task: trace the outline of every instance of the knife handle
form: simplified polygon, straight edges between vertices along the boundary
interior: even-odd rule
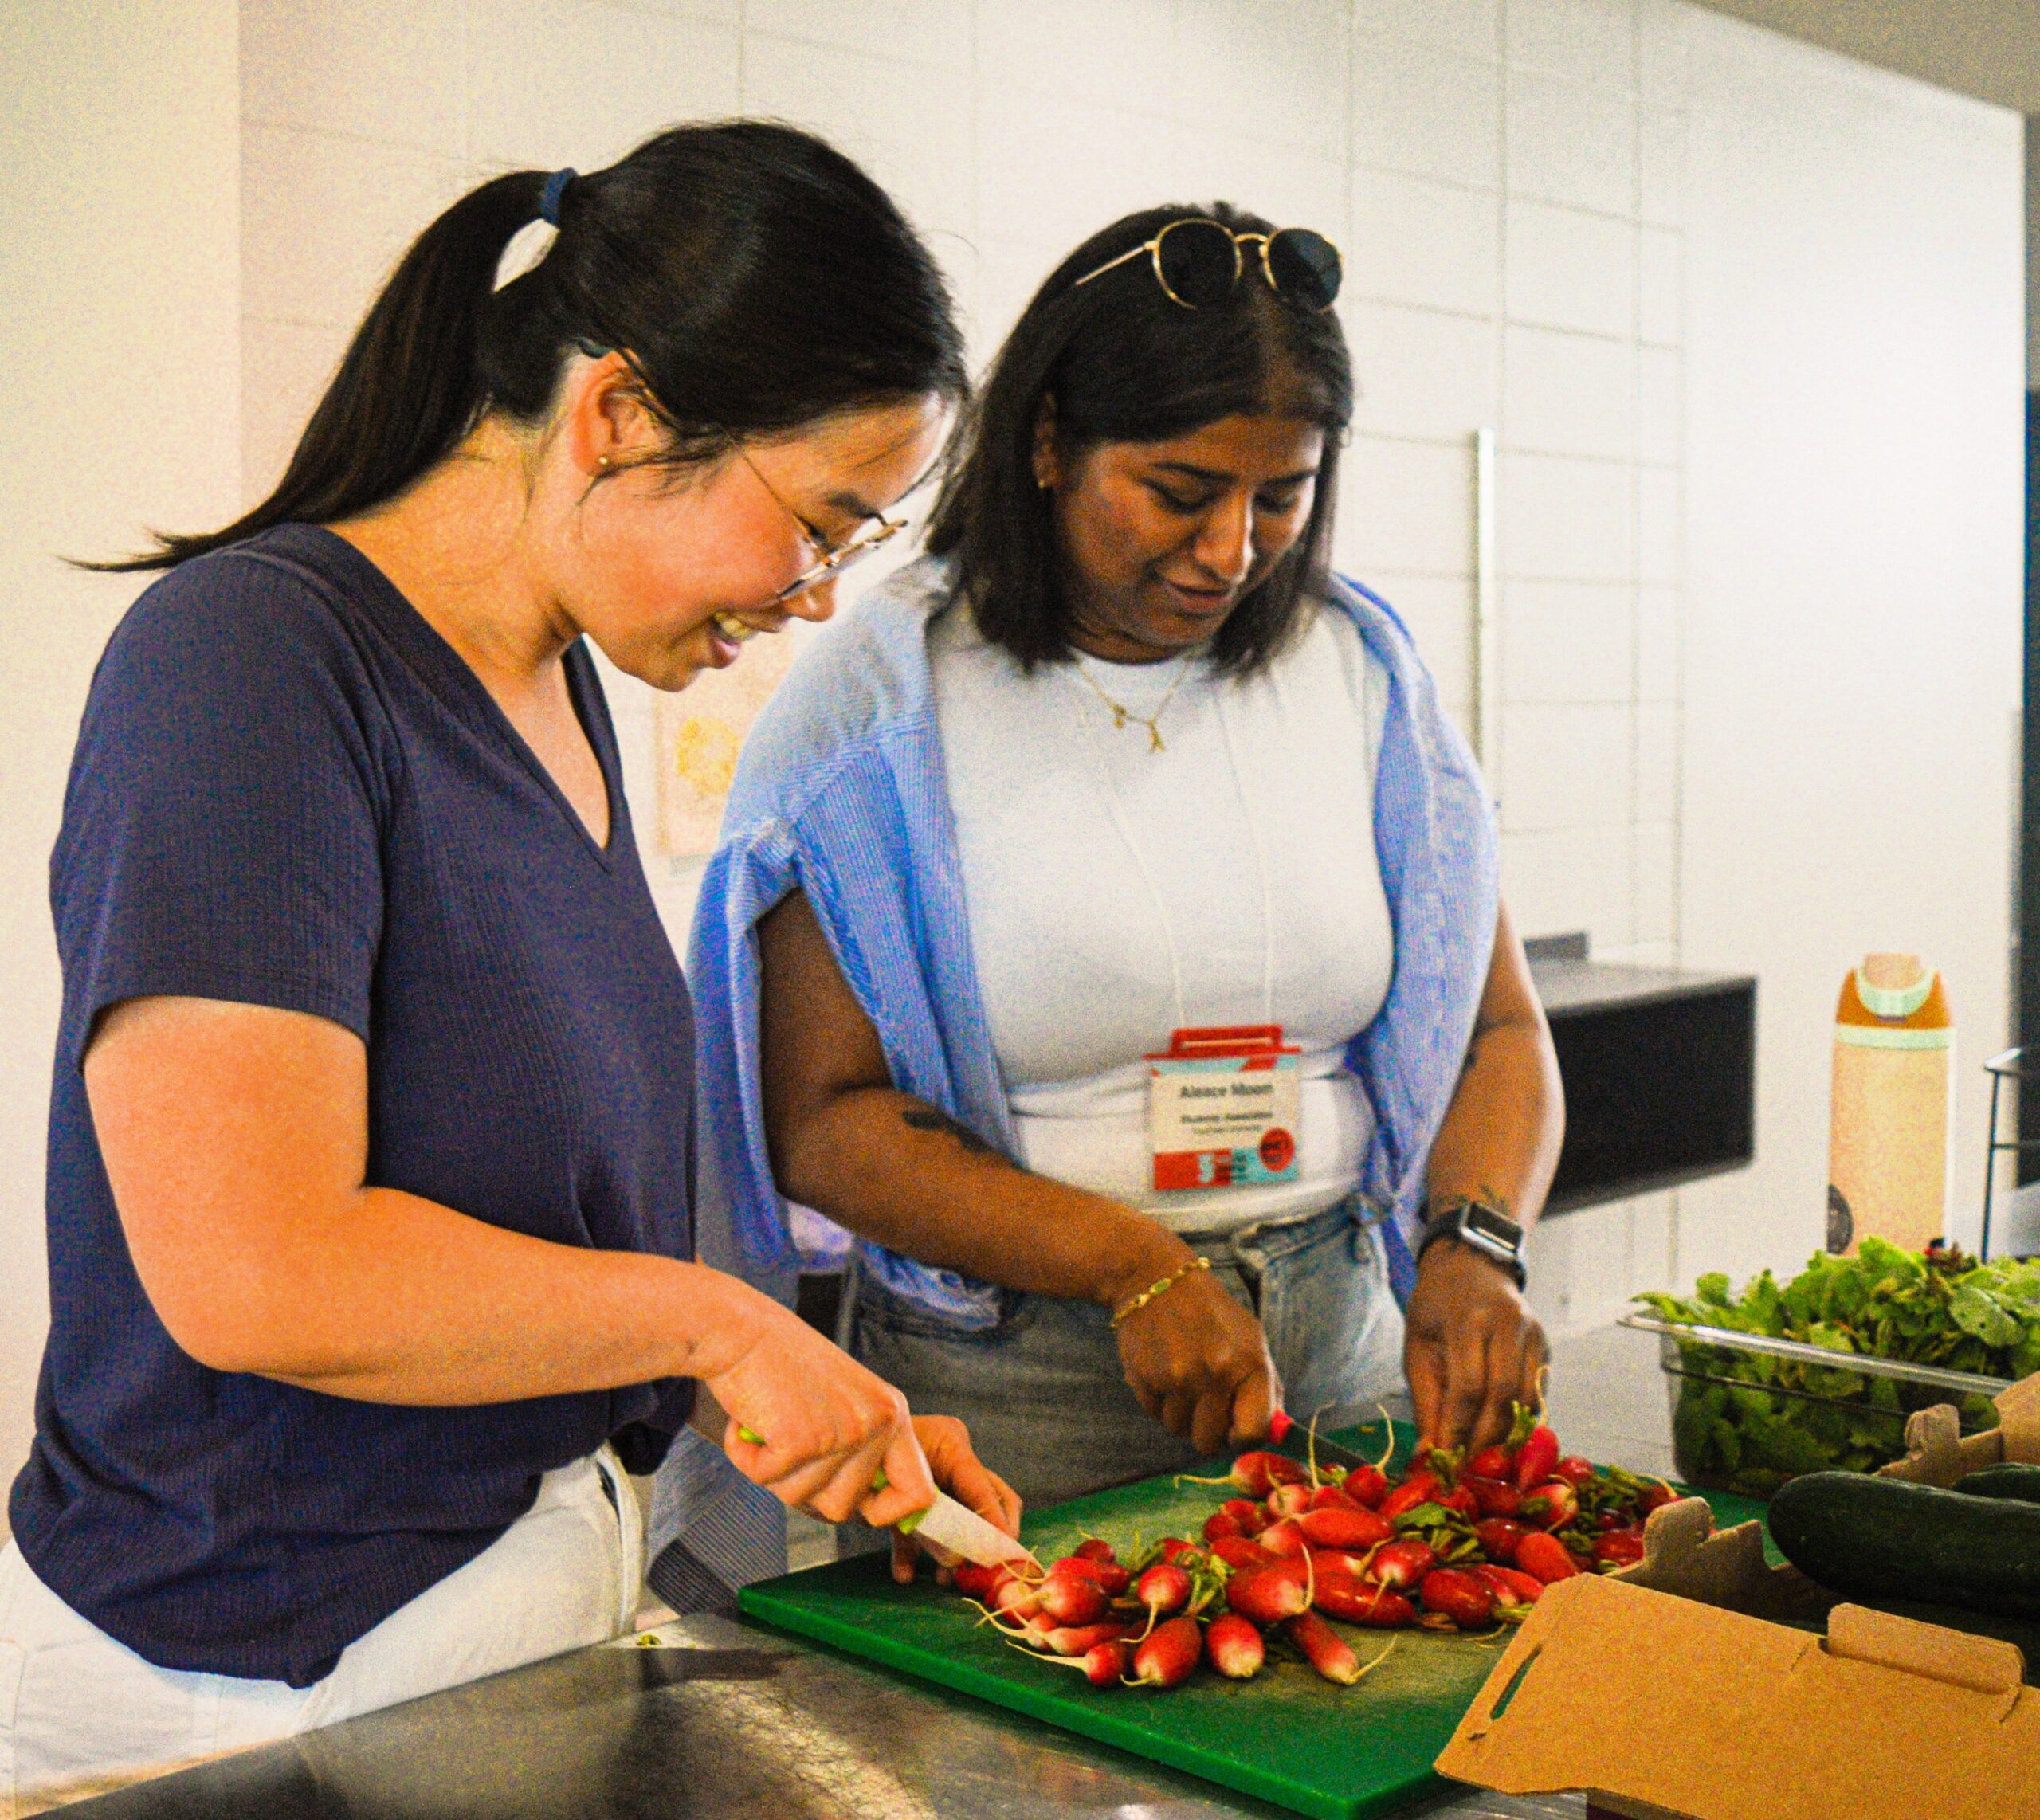
[[[751,1428],[740,1424],[738,1428],[738,1438],[751,1445],[760,1446],[768,1445],[764,1437]],[[874,1476],[870,1489],[873,1494],[885,1490],[890,1485],[888,1477],[882,1465]],[[925,1514],[925,1511],[910,1514],[910,1518],[904,1519],[896,1527],[909,1535]]]

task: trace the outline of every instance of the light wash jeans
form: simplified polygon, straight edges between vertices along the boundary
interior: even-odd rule
[[[904,1393],[916,1413],[956,1415],[968,1424],[977,1453],[1035,1508],[1194,1464],[1195,1450],[1147,1415],[1124,1379],[1108,1311],[1093,1304],[1019,1293],[994,1329],[959,1333],[869,1282],[857,1289],[851,1341],[855,1355]],[[1402,1415],[1409,1410],[1402,1359],[1404,1320],[1391,1292],[1380,1230],[1356,1196],[1302,1220],[1259,1224],[1190,1241],[1212,1259],[1214,1275],[1260,1319],[1284,1387],[1284,1406],[1300,1422],[1322,1410],[1324,1427],[1374,1417],[1378,1402]]]

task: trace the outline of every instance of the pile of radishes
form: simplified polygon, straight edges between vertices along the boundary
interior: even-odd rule
[[[1240,1455],[1222,1485],[1234,1492],[1204,1523],[1201,1542],[1167,1536],[1122,1563],[1109,1543],[1093,1537],[1041,1574],[965,1566],[955,1583],[1014,1643],[1081,1669],[1093,1685],[1178,1686],[1204,1661],[1222,1677],[1244,1681],[1263,1667],[1270,1638],[1283,1638],[1326,1680],[1351,1685],[1371,1668],[1326,1619],[1373,1628],[1473,1631],[1520,1619],[1547,1585],[1583,1571],[1614,1572],[1643,1558],[1642,1526],[1650,1511],[1677,1496],[1668,1485],[1562,1454],[1556,1436],[1537,1414],[1519,1406],[1511,1439],[1464,1457],[1456,1450],[1430,1449],[1414,1457],[1403,1477],[1391,1481],[1379,1466],[1320,1467],[1264,1450]]]

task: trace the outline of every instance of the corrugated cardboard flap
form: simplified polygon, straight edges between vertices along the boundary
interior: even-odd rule
[[[1906,1426],[1907,1457],[1880,1468],[1880,1476],[1950,1489],[1968,1473],[2003,1462],[2040,1465],[2040,1374],[2034,1374],[2010,1386],[1992,1399],[1999,1417],[1998,1427],[1966,1436],[1960,1434],[1958,1412],[1953,1405],[1937,1405],[1911,1415]]]
[[[2040,1695],[2018,1685],[2016,1649],[1852,1607],[1833,1645],[1818,1635],[1605,1578],[1580,1575],[1547,1590],[1436,1763],[1442,1774],[1512,1795],[1586,1790],[1618,1812],[1659,1811],[1705,1820],[1888,1820],[1901,1789],[1908,1820],[1995,1820],[2040,1811]]]

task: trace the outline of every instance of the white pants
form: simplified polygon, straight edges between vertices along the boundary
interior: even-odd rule
[[[482,1554],[386,1618],[347,1649],[328,1677],[301,1690],[280,1681],[157,1668],[73,1611],[37,1579],[11,1541],[0,1553],[0,1820],[7,1820],[215,1755],[264,1744],[622,1634],[632,1626],[644,1568],[641,1516],[631,1485],[606,1445],[596,1454],[544,1475],[535,1506]]]

